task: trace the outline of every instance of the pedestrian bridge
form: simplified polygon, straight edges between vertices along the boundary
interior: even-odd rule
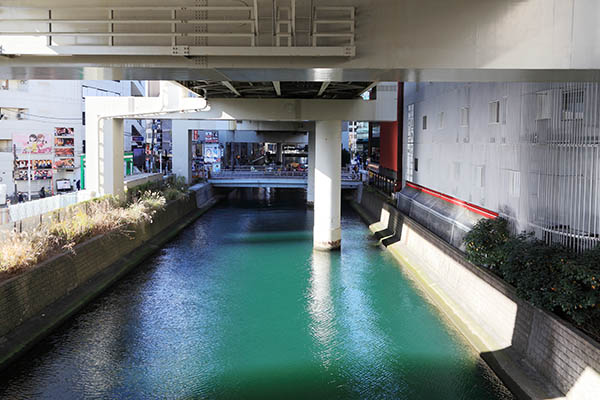
[[[304,171],[281,171],[267,169],[257,169],[251,170],[247,169],[237,170],[224,170],[217,173],[212,173],[207,181],[216,187],[228,187],[232,188],[245,187],[261,188],[265,187],[276,188],[307,188],[308,182],[308,172]],[[356,189],[361,183],[361,179],[359,174],[351,172],[342,171],[342,189]]]

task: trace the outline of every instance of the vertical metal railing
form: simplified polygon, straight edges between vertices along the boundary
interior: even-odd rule
[[[559,243],[580,252],[600,244],[600,98],[600,89],[598,83],[557,83],[555,84],[528,84],[523,103],[523,125],[532,147],[529,163],[531,167],[529,185],[537,184],[536,201],[530,202],[530,223],[542,231],[542,237],[549,243]],[[549,115],[539,115],[541,110],[543,114],[544,106],[550,110]],[[546,98],[541,100],[539,96]]]

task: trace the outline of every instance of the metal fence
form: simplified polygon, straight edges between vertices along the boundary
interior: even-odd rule
[[[8,207],[9,211],[10,221],[13,222],[47,213],[82,201],[89,200],[91,197],[90,192],[84,190],[45,198],[23,203],[15,204]]]

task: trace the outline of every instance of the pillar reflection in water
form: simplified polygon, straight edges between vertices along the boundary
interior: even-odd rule
[[[319,251],[313,251],[311,261],[311,275],[310,279],[308,304],[311,320],[310,327],[310,331],[317,344],[322,348],[319,351],[324,366],[329,366],[331,362],[331,356],[335,345],[334,340],[336,334],[335,321],[335,313],[331,290],[331,274],[332,258],[340,255]]]

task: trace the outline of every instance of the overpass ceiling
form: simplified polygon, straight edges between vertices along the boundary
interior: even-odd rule
[[[305,99],[317,98],[330,99],[350,99],[357,98],[367,89],[371,87],[373,82],[331,82],[327,81],[321,82],[296,81],[288,82],[284,81],[280,82],[274,81],[258,82],[200,81],[193,80],[178,82],[195,92],[208,99],[215,98],[282,98]]]
[[[372,81],[600,81],[600,54],[597,50],[598,24],[599,1],[533,0],[463,0],[459,1],[386,0],[172,0],[4,0],[0,4],[0,79],[136,79],[197,80],[242,82],[285,81],[335,82]]]

